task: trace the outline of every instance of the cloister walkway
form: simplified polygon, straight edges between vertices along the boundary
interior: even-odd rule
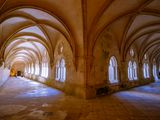
[[[111,95],[104,96],[89,100],[85,100],[66,95],[63,93],[57,90],[36,82],[29,80],[25,78],[10,78],[0,90],[0,120],[160,120],[160,82],[153,83],[148,85],[134,88],[130,90],[118,92]]]

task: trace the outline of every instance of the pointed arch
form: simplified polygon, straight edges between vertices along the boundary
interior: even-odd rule
[[[112,56],[109,61],[109,65],[108,69],[109,73],[108,72],[109,76],[109,79],[110,83],[117,83],[118,81],[118,74],[117,65],[117,61],[115,57],[113,56]]]
[[[145,79],[150,77],[149,74],[149,67],[148,63],[145,62],[143,65],[143,74]]]
[[[131,59],[128,63],[128,79],[131,80],[137,80],[138,79],[137,74],[137,65],[135,61],[131,61]]]
[[[55,78],[57,81],[64,82],[66,79],[66,67],[65,63],[66,65],[64,58],[62,58],[58,60],[56,64],[55,71]]]

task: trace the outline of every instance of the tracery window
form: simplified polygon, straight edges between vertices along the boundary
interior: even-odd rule
[[[130,61],[129,60],[128,67],[128,79],[131,80],[137,80],[137,66],[135,60],[134,62]]]
[[[113,55],[110,59],[109,64],[109,70],[108,68],[109,74],[109,79],[110,83],[114,83],[118,82],[117,68],[117,61],[115,57]]]
[[[157,69],[156,64],[153,64],[153,75],[156,80],[157,78]]]
[[[58,59],[55,69],[55,79],[58,81],[64,82],[66,79],[66,71],[65,60],[64,59],[60,59],[59,61]]]
[[[135,61],[133,63],[133,79],[136,80],[137,80],[137,65]]]
[[[134,50],[132,49],[130,49],[130,56],[133,57],[134,55]]]
[[[147,58],[147,54],[145,54],[144,57],[145,61]]]
[[[148,63],[144,63],[143,66],[143,70],[144,78],[149,78],[149,67]]]

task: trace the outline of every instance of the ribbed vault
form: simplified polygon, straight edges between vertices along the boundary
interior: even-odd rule
[[[33,63],[37,60],[40,64],[42,61],[43,54],[47,52],[48,55],[49,53],[49,60],[51,64],[53,64],[53,60],[54,50],[58,39],[62,38],[61,36],[69,42],[71,46],[71,48],[75,49],[74,42],[67,27],[64,24],[58,17],[46,11],[39,8],[29,7],[25,7],[19,8],[20,7],[12,9],[14,8],[9,9],[4,12],[0,12],[1,15],[0,20],[0,33],[2,33],[0,37],[0,46],[1,50],[0,55],[2,60],[3,59],[7,65],[12,66],[13,63],[18,61],[23,62],[26,64]],[[3,6],[6,5],[8,1],[4,1],[2,7],[2,8],[6,8]]]
[[[107,68],[109,64],[109,58],[113,56],[116,60],[118,69],[117,75],[117,79],[119,79],[119,85],[124,84],[126,85],[128,70],[127,72],[128,63],[134,63],[134,69],[137,69],[138,74],[135,78],[139,76],[140,80],[144,78],[142,73],[143,65],[146,65],[146,69],[150,68],[150,74],[153,66],[154,70],[154,74],[157,74],[160,62],[160,0],[0,0],[0,62],[3,61],[6,65],[11,66],[18,63],[23,63],[26,67],[33,75],[33,70],[28,69],[35,67],[40,71],[35,73],[40,75],[42,71],[48,71],[44,69],[46,67],[50,69],[49,73],[53,75],[50,76],[57,86],[57,82],[55,79],[60,80],[60,78],[66,78],[66,83],[60,83],[64,89],[66,89],[72,94],[71,90],[82,96],[86,96],[95,90],[97,86],[102,86],[107,83],[108,79]],[[67,71],[67,74],[54,77],[59,68],[61,72]],[[147,73],[147,80],[149,75],[149,70]],[[129,54],[133,51],[134,55]],[[133,68],[133,64],[129,66]],[[35,79],[35,76],[31,77]],[[42,68],[42,70],[38,69]],[[95,87],[95,89],[91,89]]]
[[[113,0],[115,1],[109,0],[111,1],[103,1],[99,7],[99,11],[97,8],[97,16],[96,14],[94,18],[92,13],[93,22],[90,22],[87,24],[90,28],[88,32],[88,44],[92,47],[89,47],[89,53],[92,53],[93,50],[97,40],[98,40],[100,36],[104,35],[104,32],[109,32],[113,34],[113,36],[117,36],[115,40],[117,44],[118,50],[119,48],[122,59],[120,59],[125,60],[126,57],[128,52],[131,48],[132,46],[136,46],[137,51],[139,51],[138,53],[139,61],[143,59],[144,54],[147,53],[150,55],[155,53],[154,49],[158,50],[159,38],[159,29],[160,11],[160,7],[159,9],[160,2],[157,0],[148,0],[132,1],[132,2],[128,0]],[[88,2],[87,0],[88,6],[91,4],[89,0]],[[86,15],[91,16],[89,13]],[[87,20],[91,21],[91,19]]]

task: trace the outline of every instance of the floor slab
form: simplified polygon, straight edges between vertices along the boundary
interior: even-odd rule
[[[98,97],[94,99],[88,100],[81,99],[71,96],[65,95],[64,93],[57,90],[49,87],[40,83],[35,82],[24,78],[10,78],[2,88],[0,88],[0,120],[160,120],[160,82],[153,83],[145,86],[138,87],[125,91],[118,92],[111,95],[104,96]]]

